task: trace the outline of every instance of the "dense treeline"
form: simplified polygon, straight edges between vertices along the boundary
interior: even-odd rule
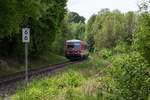
[[[68,21],[70,24],[72,22],[77,23],[81,22],[85,24],[85,18],[84,17],[79,15],[78,13],[74,12],[69,12],[68,15],[69,18]]]
[[[21,40],[21,29],[25,27],[29,27],[31,30],[31,41],[29,45],[29,54],[35,55],[44,53],[45,52],[50,49],[50,46],[55,39],[56,35],[61,29],[61,23],[63,19],[66,12],[66,4],[67,0],[60,1],[58,0],[35,0],[25,0],[21,1],[15,0],[7,0],[3,1],[0,1],[0,28],[1,26],[0,33],[0,55],[3,56],[8,56],[12,55],[14,56],[19,55],[23,55],[24,46]]]
[[[119,41],[120,40],[122,40],[128,42],[128,44],[131,44],[132,34],[133,33],[136,31],[136,26],[138,23],[137,14],[133,12],[129,12],[125,14],[123,14],[119,11],[117,10],[110,12],[109,9],[104,9],[100,11],[97,15],[93,15],[88,21],[86,31],[86,41],[88,41],[90,45],[90,50],[93,51],[93,50],[98,51],[103,49],[104,48],[109,48],[111,49],[115,47]]]

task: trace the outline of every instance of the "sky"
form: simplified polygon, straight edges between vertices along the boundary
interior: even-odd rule
[[[67,7],[69,11],[73,11],[79,13],[79,15],[84,16],[86,19],[87,20],[89,19],[91,15],[95,14],[103,8],[109,8],[111,11],[114,10],[118,9],[119,10],[123,13],[125,13],[129,11],[137,11],[138,9],[138,5],[137,7],[138,1],[139,0],[68,0]]]

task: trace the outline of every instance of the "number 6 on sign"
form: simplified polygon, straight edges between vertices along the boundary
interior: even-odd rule
[[[22,41],[23,43],[27,43],[30,42],[30,29],[28,28],[23,28],[22,31]]]

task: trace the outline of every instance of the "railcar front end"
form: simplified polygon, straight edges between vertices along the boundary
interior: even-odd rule
[[[88,56],[88,51],[87,46],[88,48],[87,43],[83,42],[84,41],[73,39],[75,40],[67,40],[65,44],[65,52],[66,58],[70,59],[71,60],[80,59],[84,58]]]

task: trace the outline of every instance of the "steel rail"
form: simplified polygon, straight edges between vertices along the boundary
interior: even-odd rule
[[[29,70],[29,76],[28,74],[29,78],[35,75],[39,75],[43,73],[50,72],[54,70],[58,69],[70,64],[75,64],[83,61],[76,61],[72,62],[66,61],[68,62],[65,62],[57,64],[50,65],[43,67],[41,67],[34,69]],[[8,85],[10,83],[22,80],[26,79],[25,78],[25,71],[21,71],[23,72],[19,72],[4,76],[0,76],[0,87],[6,85]]]

